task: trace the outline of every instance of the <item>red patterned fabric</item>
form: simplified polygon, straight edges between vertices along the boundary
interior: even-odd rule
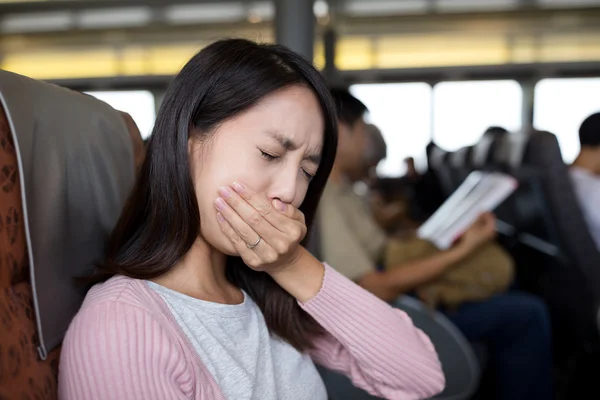
[[[60,348],[52,351],[44,362],[40,360],[37,351],[37,339],[31,288],[29,281],[29,270],[22,207],[20,194],[21,186],[19,180],[16,155],[12,138],[4,111],[0,107],[0,399],[38,399],[51,400],[57,398],[57,375]]]

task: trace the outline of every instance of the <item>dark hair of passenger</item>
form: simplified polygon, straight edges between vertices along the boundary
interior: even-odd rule
[[[497,137],[501,137],[509,133],[510,132],[506,129],[502,127],[498,126],[492,126],[487,129],[486,130],[484,134],[492,135]]]
[[[359,100],[351,94],[348,90],[345,89],[331,88],[331,94],[335,103],[338,119],[351,126],[353,126],[368,110],[366,106]]]
[[[319,102],[324,120],[324,136],[321,163],[309,186],[300,210],[304,213],[309,233],[316,212],[317,206],[334,161],[337,143],[337,124],[334,105],[325,82],[319,72],[301,57],[283,46],[260,44],[241,39],[228,39],[211,44],[194,56],[174,79],[168,90],[158,113],[155,126],[148,145],[146,158],[141,169],[134,189],[110,238],[105,260],[98,267],[98,281],[103,281],[113,275],[118,274],[138,279],[151,279],[166,273],[188,252],[200,233],[200,215],[191,174],[188,150],[188,139],[195,135],[206,141],[221,123],[255,106],[266,96],[278,90],[294,85],[302,85],[312,90]],[[226,276],[231,283],[247,292],[260,308],[270,331],[300,350],[311,348],[314,338],[323,332],[322,327],[300,307],[295,299],[283,289],[266,272],[258,272],[246,266],[240,257],[228,257],[226,264]],[[308,237],[301,243],[306,247]]]
[[[586,118],[582,123],[579,130],[579,134],[581,147],[596,147],[600,146],[600,112],[591,115]]]

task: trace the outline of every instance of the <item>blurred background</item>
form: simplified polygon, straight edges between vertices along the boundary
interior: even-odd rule
[[[26,1],[0,0],[0,66],[4,69],[87,92],[132,115],[144,135],[150,135],[157,109],[170,79],[194,53],[210,42],[223,37],[242,37],[260,41],[283,43],[313,60],[331,82],[350,84],[352,92],[370,108],[370,121],[380,127],[388,145],[388,158],[379,165],[379,174],[388,177],[402,176],[406,170],[402,160],[409,156],[414,158],[418,170],[426,167],[425,147],[432,140],[443,149],[451,151],[476,143],[488,126],[497,125],[513,131],[526,127],[551,130],[558,138],[565,161],[572,162],[579,150],[577,130],[584,117],[600,108],[600,0],[283,0],[269,1],[197,0],[68,0]]]

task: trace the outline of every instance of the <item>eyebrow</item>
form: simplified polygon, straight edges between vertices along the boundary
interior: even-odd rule
[[[286,151],[292,151],[298,149],[299,146],[291,140],[279,132],[275,131],[268,131],[269,136],[276,140]],[[311,153],[304,158],[318,165],[321,160],[321,153]]]

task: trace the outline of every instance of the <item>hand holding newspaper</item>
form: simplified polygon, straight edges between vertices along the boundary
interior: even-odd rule
[[[493,172],[493,173],[473,171],[462,184],[426,222],[418,229],[417,234],[418,238],[429,240],[439,248],[443,250],[451,247],[455,240],[459,238],[475,221],[481,213],[492,211],[498,206],[511,194],[515,191],[518,186],[517,180],[509,175]]]

